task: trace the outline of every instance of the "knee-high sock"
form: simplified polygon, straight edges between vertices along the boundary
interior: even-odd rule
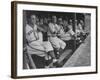
[[[54,59],[56,59],[54,52],[55,51],[49,51],[48,54]]]

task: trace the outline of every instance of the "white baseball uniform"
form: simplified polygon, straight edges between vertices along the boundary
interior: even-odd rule
[[[72,29],[71,28],[68,32],[64,32],[63,26],[59,25],[58,37],[59,35],[61,39],[66,41],[67,40],[71,40],[72,37],[70,36],[74,35],[74,33]]]
[[[59,48],[64,49],[66,45],[65,42],[58,38],[56,35],[58,31],[58,27],[59,28],[57,24],[49,23],[49,28],[48,33],[49,37],[50,35],[49,40],[54,48],[61,49]]]
[[[27,24],[26,27],[26,40],[28,41],[27,50],[29,54],[35,54],[39,56],[45,56],[46,54],[45,53],[49,51],[52,51],[53,49],[51,43],[49,41],[43,42],[43,37],[42,33],[37,31],[37,25],[34,25],[33,29],[30,25]]]

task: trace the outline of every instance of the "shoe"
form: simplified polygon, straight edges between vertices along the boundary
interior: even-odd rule
[[[59,55],[59,52],[57,52],[57,55]]]
[[[56,63],[58,60],[57,59],[53,59],[53,63]]]
[[[63,66],[59,63],[58,62],[58,61],[52,64],[54,65],[52,66],[56,67],[60,67]]]
[[[61,53],[57,52],[56,58],[59,59],[60,55],[60,54]]]

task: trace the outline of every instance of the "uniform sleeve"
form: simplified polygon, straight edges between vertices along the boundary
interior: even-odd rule
[[[29,40],[29,36],[31,32],[31,30],[29,26],[27,24],[25,28],[26,30],[25,29],[26,33],[26,40]]]
[[[82,31],[82,27],[80,23],[78,26],[80,31],[81,29]]]
[[[39,39],[36,41],[42,42],[43,40],[43,36],[42,32],[38,32]]]
[[[60,26],[56,24],[55,27],[56,31],[55,29],[56,33],[60,32],[61,27]]]
[[[49,25],[49,29],[51,33],[54,33],[55,30],[52,24],[50,22]]]
[[[29,42],[33,40],[36,40],[36,37],[35,39],[34,34],[32,28],[28,25],[26,25],[26,40]]]

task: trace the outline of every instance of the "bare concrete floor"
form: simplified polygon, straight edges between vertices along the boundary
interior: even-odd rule
[[[88,35],[84,42],[85,43],[82,43],[79,47],[68,60],[64,65],[63,67],[72,67],[79,66],[77,67],[82,66],[90,66],[91,64],[91,54],[90,50],[91,52],[90,47],[91,47],[90,42],[91,44],[90,39],[91,39],[90,35]]]

